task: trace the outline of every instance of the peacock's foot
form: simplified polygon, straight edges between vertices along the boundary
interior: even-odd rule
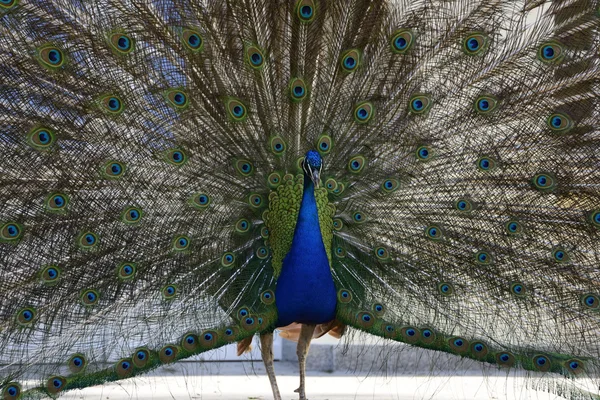
[[[299,400],[308,400],[306,397],[305,392],[305,390],[302,384],[301,386],[294,391],[294,392],[299,393]]]

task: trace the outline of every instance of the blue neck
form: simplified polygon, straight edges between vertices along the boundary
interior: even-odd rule
[[[276,302],[279,318],[278,326],[283,326],[293,322],[318,324],[331,321],[334,317],[337,300],[336,291],[320,229],[317,205],[314,193],[314,185],[310,177],[305,175],[303,196],[291,248],[289,252],[283,260],[282,271],[278,279],[276,289]]]

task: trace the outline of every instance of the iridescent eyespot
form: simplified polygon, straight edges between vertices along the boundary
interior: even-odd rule
[[[235,260],[235,255],[231,252],[227,252],[223,254],[221,258],[221,263],[222,267],[226,268],[230,267],[234,264]]]
[[[21,398],[22,389],[20,385],[21,384],[19,384],[15,382],[8,382],[4,387],[2,393],[2,398],[5,400],[17,400]],[[0,1],[0,10],[3,6],[3,3],[4,2]]]
[[[565,367],[567,368],[567,371],[576,375],[582,373],[584,370],[584,364],[582,361],[575,359],[571,359],[573,360],[570,360],[565,363]]]
[[[397,31],[392,35],[391,42],[392,51],[395,53],[402,54],[406,53],[412,46],[414,41],[414,36],[412,31],[406,29]]]
[[[559,63],[563,60],[565,56],[563,46],[557,42],[552,41],[544,43],[539,47],[538,52],[538,59],[545,63]]]
[[[118,277],[121,281],[125,281],[130,280],[134,278],[136,273],[136,264],[128,262],[124,263],[121,263],[118,268]]]
[[[338,196],[342,194],[344,192],[345,186],[343,182],[337,182],[337,188],[333,191],[334,195]]]
[[[534,357],[533,358],[533,365],[535,369],[542,372],[546,372],[549,371],[552,365],[550,359],[546,356],[542,355],[538,355]]]
[[[235,227],[236,232],[241,233],[245,233],[249,231],[250,227],[250,223],[247,219],[243,218],[241,218],[236,222]]]
[[[296,5],[295,10],[296,10],[296,14],[300,20],[305,23],[308,23],[314,20],[315,16],[315,6],[313,0],[299,0]]]
[[[0,0],[0,11],[5,11],[13,7],[17,4],[19,0]],[[17,398],[15,397],[11,397],[11,399],[13,398]],[[19,392],[20,394],[20,390],[19,388]]]
[[[102,170],[105,177],[111,179],[116,179],[122,177],[125,172],[125,166],[123,163],[116,161],[108,161],[104,166]]]
[[[46,209],[50,212],[62,212],[66,211],[66,208],[68,204],[68,198],[66,195],[59,193],[56,193],[49,195],[45,203]]]
[[[307,89],[304,81],[300,78],[293,78],[289,86],[290,90],[290,94],[291,98],[294,102],[299,102],[305,99],[307,95]]]
[[[551,130],[557,133],[565,133],[573,128],[574,124],[570,117],[564,114],[560,113],[554,113],[549,116],[547,120],[547,124]]]
[[[411,344],[417,343],[421,337],[419,330],[413,327],[403,327],[400,332],[403,340],[408,343]]]
[[[425,232],[428,238],[434,240],[441,240],[443,237],[443,231],[439,226],[435,225],[431,225],[425,228]]]
[[[47,285],[51,285],[57,283],[60,277],[61,272],[59,268],[57,266],[51,265],[43,268],[40,273],[40,277],[42,282]]]
[[[352,173],[360,173],[363,169],[365,165],[366,161],[364,157],[360,155],[358,155],[351,158],[348,163],[348,170]]]
[[[333,226],[334,230],[339,231],[343,228],[343,224],[342,220],[338,218],[334,218],[333,221]]]
[[[375,322],[375,319],[371,313],[363,311],[363,312],[358,313],[357,318],[357,322],[361,327],[365,328],[369,328],[373,326]]]
[[[505,224],[505,228],[506,232],[510,235],[518,235],[522,233],[523,229],[522,225],[519,221],[515,220],[510,220]]]
[[[339,246],[334,249],[334,254],[339,258],[344,258],[346,255],[346,250],[342,247]]]
[[[125,358],[123,359],[118,361],[115,366],[117,374],[120,378],[124,378],[132,374],[133,372],[133,364],[129,358]]]
[[[63,66],[65,62],[65,58],[62,51],[56,47],[51,45],[47,45],[42,47],[37,50],[39,58],[43,65],[52,69],[57,69]]]
[[[459,353],[464,353],[468,351],[470,347],[469,343],[467,340],[460,337],[455,337],[448,339],[448,343],[451,349],[456,352]]]
[[[483,114],[487,114],[491,112],[496,109],[497,103],[497,99],[491,96],[484,95],[477,98],[475,102],[475,108],[478,113]]]
[[[462,199],[457,200],[454,204],[455,209],[462,212],[468,212],[472,211],[474,207],[472,202],[468,199],[464,198],[460,198]]]
[[[348,303],[352,301],[352,295],[350,291],[345,289],[340,289],[338,292],[338,301],[342,303]]]
[[[268,249],[264,246],[260,246],[256,251],[256,256],[260,259],[265,259],[268,257],[269,253]]]
[[[23,232],[21,225],[14,222],[8,222],[3,225],[0,231],[0,241],[11,242],[18,240],[22,236]]]
[[[532,181],[535,188],[543,192],[550,192],[556,188],[556,181],[552,175],[544,173],[538,173],[540,174],[535,174]]]
[[[356,70],[360,64],[361,58],[361,54],[359,50],[355,49],[351,49],[343,53],[341,59],[341,66],[344,71],[349,73]]]
[[[167,364],[167,363],[171,363],[176,360],[179,350],[176,346],[171,345],[167,345],[162,348],[159,352],[159,358],[161,362]]]
[[[374,113],[374,107],[372,103],[368,102],[362,102],[355,106],[354,113],[354,118],[357,123],[362,124],[369,122],[372,118]]]
[[[329,154],[333,146],[333,140],[330,135],[324,134],[322,135],[321,135],[317,143],[317,150],[322,154]]]
[[[483,265],[487,265],[491,264],[493,260],[492,255],[485,251],[480,251],[475,254],[475,259],[476,263]]]
[[[36,314],[35,310],[29,306],[18,311],[16,316],[16,320],[18,324],[23,325],[25,326],[30,324],[34,321]]]
[[[492,170],[496,167],[496,163],[494,159],[493,159],[489,157],[485,156],[480,158],[477,161],[477,167],[482,171],[488,171]]]
[[[586,307],[590,309],[598,309],[600,306],[600,301],[598,296],[593,294],[587,294],[581,297],[581,303]]]
[[[378,303],[375,303],[372,308],[373,313],[377,316],[383,316],[385,312],[385,308],[382,304]]]
[[[29,132],[27,136],[28,144],[38,150],[46,150],[52,146],[56,139],[54,132],[48,128],[44,127],[38,127]]]
[[[471,345],[471,352],[475,359],[480,359],[480,360],[485,358],[489,351],[487,345],[481,342],[473,342]]]
[[[186,350],[192,352],[196,351],[199,347],[199,343],[198,338],[194,333],[189,333],[185,335],[181,341],[181,346]]]
[[[353,218],[354,222],[358,223],[362,223],[366,221],[366,215],[361,212],[356,212],[353,214]]]
[[[328,192],[333,192],[337,187],[337,183],[335,179],[333,178],[329,178],[326,180],[324,185]]]
[[[468,55],[474,55],[479,54],[486,49],[488,42],[488,37],[482,33],[474,33],[469,35],[464,39],[463,44],[463,51]]]
[[[173,240],[173,244],[172,246],[173,250],[178,251],[182,251],[187,250],[190,244],[190,238],[184,235],[177,235]]]
[[[384,327],[383,325],[384,332],[384,336],[387,337],[393,337],[395,333],[395,327],[392,325],[385,325]]]
[[[271,188],[275,188],[279,186],[281,183],[281,175],[277,172],[273,172],[267,177],[268,184]]]
[[[452,284],[445,282],[443,282],[438,284],[438,289],[439,293],[445,296],[449,296],[453,294],[454,292],[454,288]]]
[[[177,149],[170,149],[165,153],[165,157],[166,161],[173,165],[178,166],[184,165],[185,164],[187,160],[187,156],[185,152],[181,150]]]
[[[162,295],[164,299],[169,300],[173,299],[176,295],[177,293],[177,289],[175,285],[165,285],[161,290]]]
[[[283,155],[286,149],[286,144],[282,137],[280,136],[275,136],[270,139],[270,148],[273,154],[277,156]]]
[[[261,237],[264,239],[268,239],[269,237],[269,231],[267,227],[265,226],[261,228]]]
[[[140,348],[136,350],[135,351],[133,355],[132,360],[132,361],[135,366],[139,368],[142,368],[147,365],[150,360],[150,353],[148,349],[144,348]]]
[[[429,95],[421,94],[417,94],[410,97],[409,104],[410,111],[416,114],[422,114],[428,111],[431,105],[431,99]]]
[[[246,56],[249,63],[252,68],[256,69],[260,69],[264,64],[264,58],[263,54],[259,48],[258,50],[258,47],[252,45],[247,47],[246,52]]]
[[[135,224],[141,221],[141,220],[143,213],[141,209],[142,208],[134,207],[127,207],[122,213],[121,217],[121,221],[127,224]]]
[[[526,295],[527,291],[525,287],[522,283],[514,283],[512,284],[511,285],[511,293],[517,296],[522,296]]]
[[[428,160],[432,157],[432,153],[428,146],[422,146],[417,149],[416,154],[417,158],[422,161],[424,161]]]
[[[120,114],[124,109],[124,105],[120,98],[114,95],[109,95],[103,97],[99,100],[102,110],[110,114]]]
[[[65,378],[61,376],[52,376],[47,380],[46,387],[47,391],[51,394],[56,394],[62,391],[67,382]]]
[[[236,122],[240,122],[245,120],[247,116],[246,106],[239,100],[230,98],[226,100],[226,108],[229,115],[232,120]]]
[[[76,374],[84,370],[87,365],[87,360],[85,356],[82,354],[78,353],[71,356],[68,361],[67,364],[71,373]]]
[[[189,104],[188,98],[185,92],[179,89],[171,89],[166,91],[164,95],[166,99],[170,106],[171,106],[177,110],[182,110],[186,108]]]
[[[383,247],[378,247],[374,250],[375,252],[375,254],[378,259],[384,261],[389,259],[389,253],[387,249]]]
[[[507,352],[502,352],[497,354],[496,355],[496,360],[498,364],[499,365],[503,367],[509,367],[513,366],[515,362],[515,358],[514,357],[511,353]]]
[[[113,49],[122,54],[126,54],[132,51],[134,46],[134,43],[130,36],[122,33],[114,33],[109,36],[109,41],[113,48]]]
[[[99,297],[98,293],[94,290],[89,289],[84,291],[83,291],[80,297],[80,299],[83,305],[87,306],[91,306],[95,305],[99,301]]]
[[[252,163],[246,160],[238,160],[235,164],[236,170],[244,177],[252,175],[254,171],[254,168]]]
[[[99,240],[96,234],[92,232],[84,232],[79,236],[78,243],[81,248],[86,249],[90,249],[98,245]]]
[[[397,190],[398,189],[400,184],[398,180],[393,178],[388,178],[390,179],[387,179],[383,182],[381,187],[384,193],[391,193]]]
[[[217,342],[218,336],[217,332],[211,331],[206,331],[201,334],[200,338],[201,344],[203,348],[210,348],[214,347]]]
[[[204,45],[204,41],[202,37],[198,32],[191,29],[184,29],[182,33],[182,40],[185,46],[190,50],[194,52],[199,52],[203,50]]]
[[[189,201],[192,206],[198,209],[206,209],[209,205],[211,202],[211,198],[205,193],[197,193],[193,195]]]
[[[251,207],[256,208],[258,208],[262,206],[263,204],[263,197],[259,194],[251,194],[248,199],[248,203]]]
[[[273,291],[271,290],[265,290],[260,296],[260,298],[261,302],[267,305],[270,305],[274,303],[275,301],[275,295]]]
[[[554,260],[555,261],[561,263],[565,263],[569,261],[569,255],[568,253],[565,249],[558,247],[552,250],[552,256]]]

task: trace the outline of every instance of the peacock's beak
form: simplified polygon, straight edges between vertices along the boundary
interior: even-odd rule
[[[315,188],[319,188],[320,182],[320,169],[318,170],[315,169],[311,171],[311,178],[315,186]]]

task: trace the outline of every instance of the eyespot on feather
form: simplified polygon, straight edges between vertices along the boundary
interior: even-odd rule
[[[119,360],[115,365],[115,370],[119,378],[125,378],[131,376],[133,373],[133,368],[134,364],[130,358],[126,358]]]
[[[56,136],[53,130],[46,127],[37,127],[29,132],[27,136],[27,140],[29,145],[38,150],[46,150],[52,147],[56,140]]]
[[[403,29],[397,31],[393,34],[390,42],[391,46],[393,52],[397,54],[404,54],[410,50],[413,45],[414,41],[414,35],[411,30],[407,29]]]
[[[463,41],[463,50],[465,54],[470,55],[475,55],[482,54],[487,48],[489,40],[487,36],[483,33],[477,32],[476,33],[472,33],[465,37]]]
[[[150,360],[150,351],[146,348],[139,348],[135,350],[133,355],[131,359],[136,368],[142,368],[146,366]]]
[[[172,345],[165,345],[159,352],[159,358],[162,363],[167,364],[176,361],[177,356],[179,352],[178,348],[176,346]]]
[[[342,54],[340,63],[342,70],[348,73],[354,72],[359,66],[361,62],[361,52],[357,49],[351,49],[346,51]]]
[[[299,0],[296,4],[295,11],[296,15],[301,22],[306,23],[311,23],[314,19],[316,14],[314,0]]]
[[[113,33],[109,35],[109,42],[113,49],[119,54],[127,54],[131,52],[134,48],[134,41],[129,35],[122,33]]]
[[[55,375],[56,376],[52,376],[47,380],[46,385],[46,390],[51,394],[56,394],[64,390],[65,386],[67,383],[67,379],[61,376]]]
[[[202,35],[198,31],[191,29],[184,29],[181,35],[182,41],[186,48],[190,50],[195,53],[201,52],[204,48],[204,41]]]
[[[47,67],[51,70],[56,70],[64,66],[65,62],[65,57],[63,51],[57,47],[50,44],[37,48],[38,57],[43,66]]]

